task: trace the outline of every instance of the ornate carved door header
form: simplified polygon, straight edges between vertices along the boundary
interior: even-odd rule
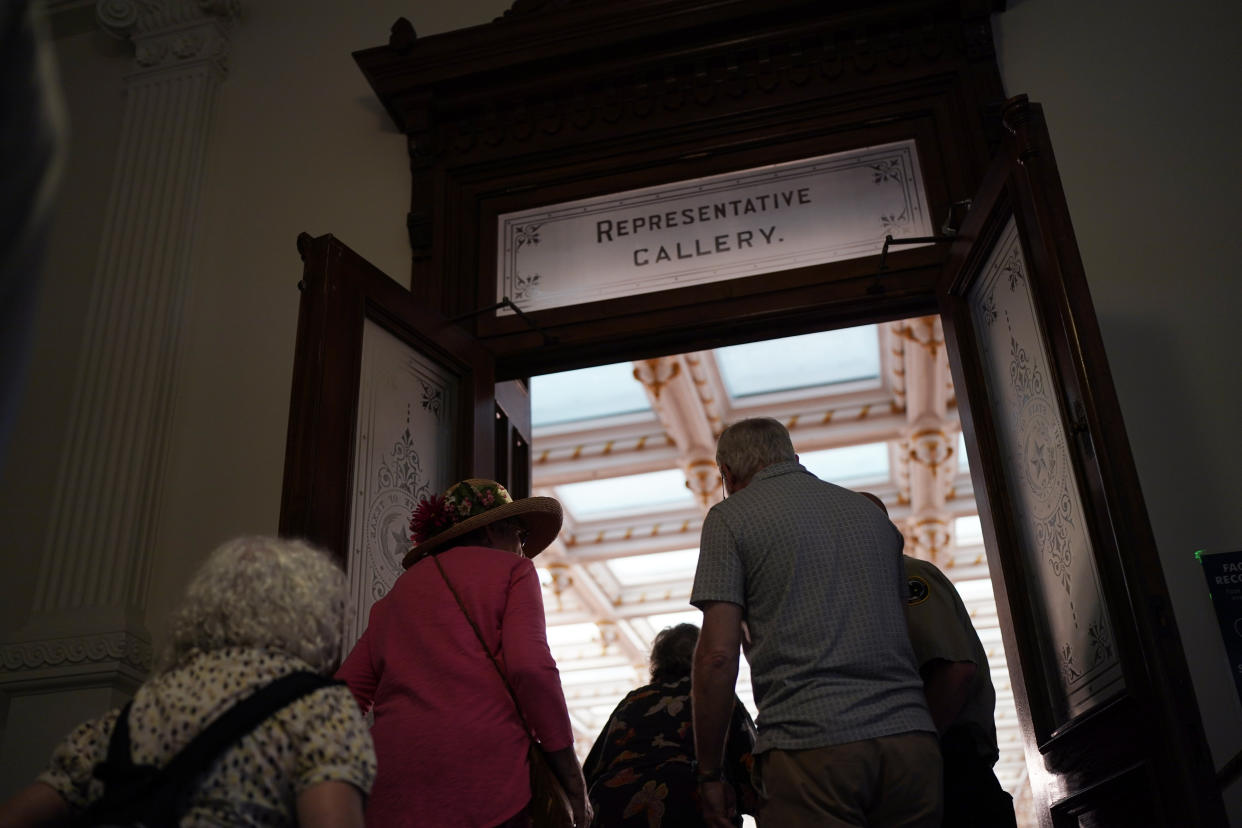
[[[491,24],[419,39],[408,21],[398,21],[387,45],[355,52],[355,59],[409,143],[413,181],[410,224],[414,292],[453,316],[495,301],[496,215],[523,209],[909,138],[917,139],[929,171],[928,194],[937,223],[949,203],[972,193],[986,166],[990,136],[1002,98],[987,16],[1001,4],[980,0],[865,3],[649,0],[641,2],[520,3]],[[494,325],[486,318],[479,329],[499,355],[531,349],[520,325]],[[542,326],[584,325],[621,309],[613,305],[600,313],[542,312]],[[701,306],[720,297],[707,290],[667,297],[667,307]],[[566,329],[561,339],[582,341],[587,331]],[[800,281],[822,283],[829,268]],[[790,296],[781,307],[792,307],[806,298]],[[763,294],[769,287],[738,288]]]

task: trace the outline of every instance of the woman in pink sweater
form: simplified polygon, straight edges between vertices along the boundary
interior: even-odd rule
[[[513,502],[505,488],[494,481],[473,479],[454,484],[442,497],[423,498],[415,511],[411,527],[415,544],[403,562],[406,568],[389,593],[372,607],[367,629],[336,675],[346,681],[364,711],[373,710],[378,771],[365,814],[369,826],[505,827],[530,825],[529,737],[522,723],[523,716],[569,796],[576,825],[588,825],[591,816],[557,667],[548,647],[539,578],[530,559],[555,539],[561,524],[561,505],[553,498],[533,497]],[[484,645],[496,661],[517,698],[520,713]]]

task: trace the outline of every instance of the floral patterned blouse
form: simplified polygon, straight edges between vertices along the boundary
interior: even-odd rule
[[[370,734],[353,698],[345,685],[333,685],[308,693],[279,710],[222,754],[204,777],[180,826],[287,826],[296,825],[296,796],[306,789],[323,781],[345,781],[368,794],[377,768]],[[197,655],[184,664],[150,678],[135,694],[129,718],[132,760],[137,764],[165,765],[194,736],[234,704],[281,676],[310,667],[282,651],[229,648]],[[85,808],[103,795],[103,784],[93,777],[94,767],[106,758],[109,741],[120,711],[116,710],[79,726],[55,750],[47,770],[37,778],[57,790],[75,811]]]
[[[594,828],[633,826],[641,828],[693,828],[704,825],[699,811],[696,786],[690,764],[694,754],[689,676],[670,683],[646,685],[629,693],[617,707],[584,762],[584,772],[595,814]],[[752,719],[740,701],[735,701],[726,748],[725,773],[738,794],[739,810],[753,814],[756,798],[750,781],[756,732]],[[739,816],[734,824],[742,825]]]

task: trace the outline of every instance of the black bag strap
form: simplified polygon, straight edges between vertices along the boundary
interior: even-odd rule
[[[250,732],[272,715],[294,701],[320,688],[344,683],[307,671],[296,671],[273,681],[233,706],[202,731],[165,766],[165,773],[174,780],[192,780],[209,766],[218,755]]]
[[[120,791],[112,787],[114,783],[119,787],[130,781],[149,780],[152,794],[157,791],[161,800],[184,806],[194,783],[224,750],[233,745],[272,715],[299,698],[324,687],[344,683],[307,671],[297,671],[276,679],[228,709],[195,737],[161,769],[136,765],[132,762],[128,719],[132,701],[122,709],[110,739],[106,762],[95,768],[95,775],[105,783],[104,799],[99,803],[105,808],[123,808],[125,803],[111,801]],[[180,813],[171,816],[179,819]]]
[[[524,729],[534,746],[539,746],[524,716],[516,694],[509,682],[506,675],[488,646],[479,629],[467,610],[465,604],[447,576],[441,564],[437,555],[433,553],[428,557],[431,557],[442,577],[474,632],[486,654],[500,676],[504,685],[515,705],[520,720]]]
[[[104,767],[121,767],[132,763],[128,718],[132,705],[132,699],[121,710],[115,725],[110,740]]]

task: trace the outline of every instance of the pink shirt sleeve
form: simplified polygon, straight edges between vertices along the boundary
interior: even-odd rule
[[[527,558],[511,571],[508,597],[503,616],[502,633],[502,650],[506,672],[528,723],[545,749],[549,751],[560,750],[573,745],[573,736],[557,666],[548,646],[541,590],[536,569]]]
[[[378,620],[382,601],[372,607],[366,629],[336,673],[335,678],[345,681],[364,714],[372,708],[379,679],[379,672],[372,657],[371,639]]]

